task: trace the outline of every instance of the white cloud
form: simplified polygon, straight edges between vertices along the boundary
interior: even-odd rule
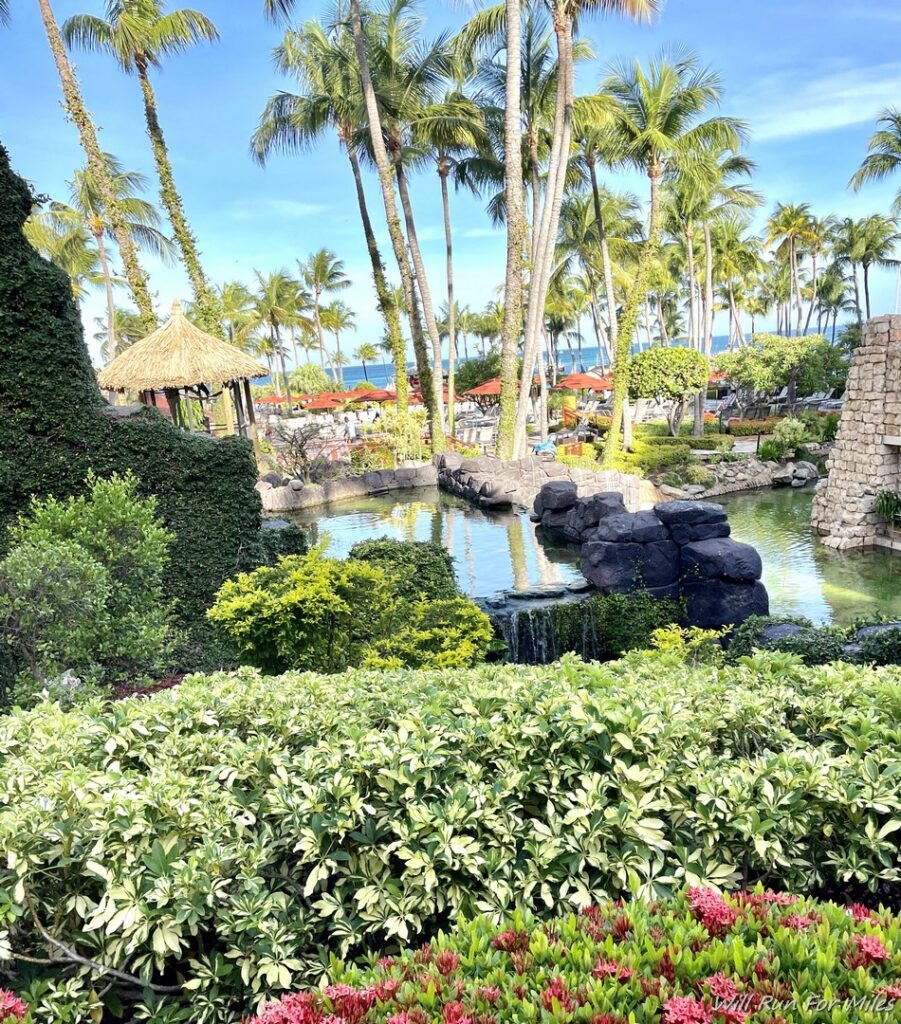
[[[891,62],[866,68],[842,68],[807,79],[799,73],[780,72],[760,79],[751,91],[736,100],[735,109],[753,112],[745,117],[751,125],[754,141],[766,141],[828,132],[860,124],[874,122],[880,110],[893,103],[901,92],[901,62]]]
[[[293,200],[264,198],[262,199],[241,199],[232,204],[226,213],[229,218],[236,221],[253,221],[263,217],[297,220],[328,212],[329,207],[322,204]]]

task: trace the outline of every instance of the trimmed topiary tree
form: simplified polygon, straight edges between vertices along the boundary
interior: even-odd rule
[[[0,552],[6,544],[5,527],[35,494],[62,497],[83,493],[90,470],[100,477],[132,471],[139,480],[138,493],[156,496],[160,515],[174,537],[165,583],[166,598],[173,600],[176,619],[190,637],[195,650],[185,658],[197,665],[202,658],[198,647],[211,639],[204,613],[221,584],[237,570],[252,567],[263,558],[259,540],[261,509],[255,486],[257,472],[250,443],[238,438],[216,440],[175,429],[154,409],[129,413],[109,406],[98,389],[69,280],[63,272],[40,257],[23,236],[22,227],[35,201],[27,184],[11,170],[6,151],[0,146],[0,457]]]
[[[632,399],[649,399],[662,398],[674,402],[667,417],[671,436],[678,436],[686,405],[690,398],[706,388],[710,370],[709,363],[705,355],[693,349],[680,347],[655,346],[636,355],[631,361],[629,375],[629,392]]]

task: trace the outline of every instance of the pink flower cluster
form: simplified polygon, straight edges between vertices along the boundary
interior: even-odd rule
[[[738,918],[737,911],[726,903],[722,896],[714,890],[695,887],[688,889],[688,898],[690,907],[694,915],[705,927],[712,936],[721,936],[728,932],[736,922]]]
[[[13,993],[0,988],[0,1024],[18,1024],[27,1018],[29,1011],[24,1001]]]

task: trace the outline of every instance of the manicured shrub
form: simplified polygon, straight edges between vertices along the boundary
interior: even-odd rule
[[[846,631],[833,627],[816,627],[809,619],[802,617],[752,616],[737,628],[730,638],[728,657],[733,662],[752,654],[756,650],[762,648],[797,655],[806,665],[822,665],[847,659],[845,655]],[[784,625],[800,626],[802,631],[787,634],[774,640],[764,641],[763,632],[768,626]]]
[[[449,599],[423,599],[408,605],[402,603],[394,609],[391,625],[385,636],[373,642],[364,658],[366,668],[399,668],[403,667],[466,668],[484,660],[493,639],[493,629],[490,619],[473,601],[460,597]]]
[[[778,445],[783,456],[789,458],[793,458],[806,441],[811,439],[807,425],[800,419],[789,417],[778,422],[775,427],[773,440]]]
[[[588,599],[593,603],[594,617],[594,627],[599,639],[598,658],[603,659],[615,659],[630,651],[649,647],[655,631],[680,621],[685,617],[685,605],[681,599],[660,598],[645,591],[637,591],[629,594],[598,595]]]
[[[779,462],[783,456],[782,447],[775,439],[766,439],[760,443],[758,451],[758,458],[762,461]]]
[[[601,469],[594,446],[590,445],[586,445],[583,454],[579,455],[557,455],[556,460],[559,464],[572,468],[585,469],[595,472]]]
[[[635,440],[631,451],[621,453],[618,457],[616,467],[625,472],[647,473],[656,470],[685,464],[690,457],[691,449],[688,444],[677,444],[661,445],[642,440]]]
[[[453,557],[443,546],[429,542],[411,542],[385,538],[379,538],[361,542],[351,548],[348,557],[381,568],[392,582],[395,594],[405,600],[429,599],[434,600],[456,598],[460,593],[454,572]]]
[[[564,1021],[576,1024],[735,1024],[746,1020],[864,1022],[892,1019],[901,1007],[901,918],[886,910],[819,902],[763,888],[726,895],[696,886],[670,901],[591,904],[566,917],[543,923],[524,913],[499,922],[483,916],[417,949],[408,949],[361,970],[333,964],[326,987],[301,991],[264,1006],[251,1024],[323,1024],[337,1020],[370,1024],[423,1024],[434,1021],[456,1024],[504,1021]]]
[[[585,665],[572,658],[544,668],[493,665],[471,670],[262,677],[252,670],[188,679],[180,687],[140,700],[87,704],[66,713],[50,703],[0,720],[0,934],[15,955],[56,960],[49,965],[6,958],[11,986],[34,1002],[37,1024],[88,1020],[97,992],[109,1008],[125,1001],[124,1019],[230,1024],[262,998],[276,996],[321,973],[325,951],[345,957],[413,942],[460,918],[530,909],[544,915],[567,914],[607,896],[668,897],[686,884],[743,887],[762,877],[796,891],[886,884],[898,880],[899,770],[897,711],[901,670],[839,665],[813,669],[774,653],[734,667],[692,668],[670,654],[634,654],[613,665]],[[74,953],[176,991],[152,994],[99,977],[46,943],[35,917]],[[797,947],[797,971],[814,969],[806,947]]]
[[[727,426],[728,433],[733,436],[753,436],[761,434],[770,434],[774,432],[776,425],[785,417],[767,417],[765,418],[748,420],[738,419],[729,419]]]
[[[384,570],[359,559],[343,561],[325,557],[319,547],[305,555],[284,557],[276,563],[239,576],[223,584],[208,615],[212,622],[222,628],[239,650],[242,662],[272,673],[294,669],[336,672],[361,664],[371,643],[381,635],[384,620],[391,608],[393,593]]]
[[[166,652],[169,610],[164,599],[162,581],[172,537],[158,520],[156,500],[137,497],[135,477],[105,479],[88,478],[89,495],[65,500],[33,499],[27,515],[20,517],[8,531],[9,554],[0,561],[0,636],[7,646],[20,688],[19,699],[64,675],[85,682],[108,683],[157,668]]]
[[[654,446],[686,446],[693,450],[714,450],[722,452],[731,451],[735,443],[734,438],[728,435],[711,433],[700,437],[682,434],[676,437],[668,436],[651,436],[641,439],[642,443]]]

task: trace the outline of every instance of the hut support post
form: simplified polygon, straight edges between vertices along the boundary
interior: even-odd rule
[[[224,417],[224,424],[226,436],[235,434],[235,426],[229,386],[222,382],[219,386],[221,395]],[[213,391],[217,390],[214,384]]]
[[[260,449],[257,431],[253,401],[249,379],[244,379],[244,396],[246,404],[248,431],[253,445],[255,455],[258,463],[261,462],[262,454]]]
[[[183,426],[180,407],[179,394],[176,388],[165,388],[164,391],[171,417],[173,425],[179,427]]]

